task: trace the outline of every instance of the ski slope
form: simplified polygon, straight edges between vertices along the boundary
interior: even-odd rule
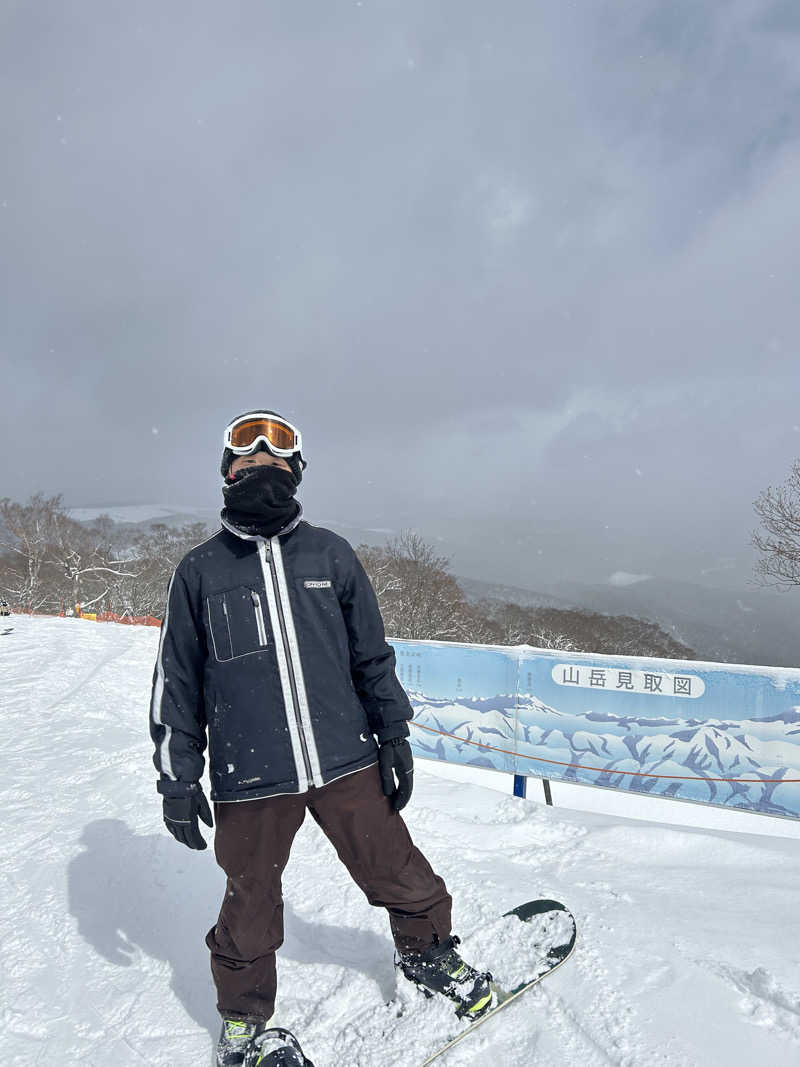
[[[2,875],[4,894],[0,933],[4,957],[0,1062],[7,1065],[208,1067],[218,1026],[203,934],[214,923],[224,884],[210,850],[197,854],[179,846],[163,829],[147,731],[147,705],[159,631],[77,620],[15,617],[11,634],[0,635],[0,689],[3,766]],[[791,839],[698,830],[557,809],[446,779],[419,761],[415,794],[406,816],[417,842],[446,880],[454,898],[454,924],[467,958],[492,968],[491,948],[479,929],[510,907],[537,895],[564,900],[579,920],[579,943],[575,955],[561,970],[442,1059],[442,1066],[531,1067],[703,1067],[800,1062],[800,927],[796,906],[800,874],[800,847]],[[450,1020],[449,1006],[400,991],[397,1002],[391,943],[385,915],[369,907],[309,818],[299,833],[285,879],[286,941],[279,955],[279,996],[276,1021],[295,1030],[317,1067],[418,1067]]]

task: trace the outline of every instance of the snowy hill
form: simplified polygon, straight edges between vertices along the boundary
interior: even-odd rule
[[[1,1062],[19,1067],[37,1064],[190,1067],[209,1064],[218,1026],[203,934],[215,921],[224,885],[211,853],[183,849],[162,829],[145,714],[158,631],[71,619],[11,618],[12,633],[0,635],[4,902],[0,930],[5,953]],[[421,762],[407,820],[418,843],[445,878],[454,898],[454,923],[466,956],[491,967],[479,928],[522,899],[544,895],[564,900],[578,917],[580,943],[572,960],[539,988],[441,1060],[442,1067],[528,1067],[537,1062],[554,1067],[705,1067],[796,1062],[800,1054],[800,986],[796,964],[796,901],[800,859],[795,841],[691,830],[548,808],[480,787],[446,781]],[[295,1029],[318,1067],[417,1067],[450,1013],[445,1003],[422,1003],[403,1019],[396,1018],[396,986],[387,918],[367,904],[310,818],[298,835],[285,879],[286,941],[279,954],[278,1021]],[[608,745],[621,747],[640,725],[622,720],[608,724]],[[723,758],[726,737],[742,759],[747,748],[721,723],[712,738]],[[503,700],[486,708],[486,735],[505,727]],[[555,715],[551,725],[576,744],[576,726]],[[440,722],[457,726],[458,708],[437,707]],[[695,736],[676,743],[701,745]]]

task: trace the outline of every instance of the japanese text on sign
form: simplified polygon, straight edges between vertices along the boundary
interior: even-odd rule
[[[595,667],[583,664],[559,664],[553,666],[551,674],[554,681],[559,685],[608,691],[618,693],[625,692],[648,695],[660,695],[673,697],[698,698],[705,692],[705,684],[702,678],[689,674],[675,674],[656,671],[630,670],[613,667]]]

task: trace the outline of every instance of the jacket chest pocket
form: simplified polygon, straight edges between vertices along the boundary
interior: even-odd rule
[[[295,579],[298,600],[305,608],[336,622],[341,620],[341,609],[332,580],[328,578],[307,578],[299,577]]]
[[[303,616],[321,637],[328,652],[334,655],[343,666],[349,679],[349,669],[350,655],[347,630],[337,592],[332,579],[321,576],[295,578],[295,597]]]
[[[262,651],[269,646],[263,608],[263,597],[258,591],[242,586],[207,597],[208,621],[215,657],[220,662]]]

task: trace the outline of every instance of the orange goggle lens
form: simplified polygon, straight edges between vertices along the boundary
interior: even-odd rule
[[[264,436],[270,444],[277,448],[289,450],[293,448],[295,443],[295,436],[293,431],[284,423],[270,419],[260,418],[251,418],[238,423],[231,429],[230,437],[231,445],[235,448],[247,448],[254,444],[259,436]]]

